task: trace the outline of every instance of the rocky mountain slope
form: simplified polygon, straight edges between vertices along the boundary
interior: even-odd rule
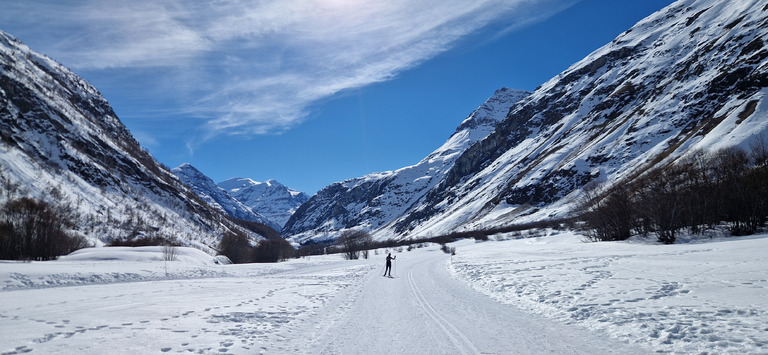
[[[611,183],[632,179],[646,169],[671,162],[696,149],[714,149],[737,145],[746,145],[765,135],[768,125],[768,103],[764,100],[768,85],[768,5],[763,1],[681,0],[653,14],[540,87],[532,94],[511,106],[493,132],[431,171],[424,163],[398,171],[371,175],[334,184],[322,190],[298,211],[283,231],[301,241],[316,234],[318,238],[331,238],[344,228],[362,228],[372,232],[377,239],[425,236],[565,216],[573,211],[576,197],[586,183],[595,180]]]
[[[321,190],[300,207],[283,228],[283,233],[298,241],[331,239],[336,237],[342,230],[356,228],[374,231],[407,213],[431,189],[443,179],[461,153],[471,145],[488,135],[505,116],[512,105],[528,96],[531,92],[502,88],[465,119],[445,144],[415,165],[394,171],[370,174],[366,176],[333,184]]]
[[[74,220],[74,231],[97,244],[117,239],[155,237],[173,240],[211,252],[225,231],[240,230],[221,213],[201,200],[176,177],[143,149],[117,117],[103,96],[86,81],[54,61],[33,51],[12,36],[0,31],[0,191],[0,202],[23,197],[40,199],[70,211]]]
[[[768,125],[768,107],[765,98],[768,85],[768,6],[762,1],[681,0],[641,21],[632,28],[543,85],[524,101],[517,104],[492,134],[465,152],[440,184],[430,191],[416,208],[390,226],[390,232],[403,235],[476,228],[566,215],[574,209],[574,197],[586,183],[595,179],[611,183],[632,179],[646,169],[673,161],[694,150],[746,145],[765,136]]]
[[[225,190],[233,197],[256,212],[264,216],[275,224],[275,229],[279,231],[302,204],[308,200],[309,196],[305,193],[294,190],[274,180],[270,180],[265,182],[257,182],[247,178],[233,178],[219,183],[218,186]]]
[[[241,202],[233,197],[225,190],[217,185],[207,176],[190,164],[183,164],[171,170],[184,184],[192,189],[200,198],[211,206],[235,218],[248,221],[256,222],[267,225],[276,230],[278,230],[282,227],[245,205]]]

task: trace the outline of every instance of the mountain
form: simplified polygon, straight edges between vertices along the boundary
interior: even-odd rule
[[[256,222],[267,225],[276,230],[282,228],[267,218],[248,207],[241,202],[229,195],[227,191],[217,185],[207,176],[189,164],[185,163],[171,170],[182,182],[193,190],[200,198],[211,206],[235,218],[243,220]]]
[[[595,180],[610,184],[632,180],[647,169],[672,162],[695,150],[745,146],[768,134],[768,103],[764,100],[768,85],[768,48],[768,5],[763,1],[680,0],[648,17],[541,86],[522,100],[510,103],[493,132],[468,147],[454,151],[455,155],[430,169],[425,162],[441,157],[440,149],[417,165],[392,172],[374,174],[333,184],[321,190],[299,209],[284,228],[284,234],[299,240],[336,238],[340,229],[363,228],[379,239],[418,237],[568,216],[574,211],[576,199],[584,185]]]
[[[12,36],[0,31],[0,163],[0,203],[24,197],[39,199],[70,211],[74,232],[98,244],[115,240],[147,237],[173,240],[184,245],[193,246],[212,253],[224,233],[242,230],[219,211],[202,201],[175,176],[144,150],[120,121],[104,97],[83,79],[49,58],[35,52]],[[252,239],[260,239],[259,235],[249,234]]]
[[[765,136],[768,129],[768,105],[764,99],[768,91],[768,48],[768,6],[762,1],[681,0],[653,14],[540,87],[525,100],[515,105],[493,133],[464,152],[443,180],[420,201],[418,206],[392,224],[388,232],[401,236],[479,228],[509,223],[565,216],[574,210],[576,197],[586,183],[595,180],[611,183],[629,181],[647,169],[672,162],[695,150],[708,150],[749,144]]]
[[[256,211],[275,223],[279,227],[274,229],[280,230],[299,207],[310,198],[306,193],[291,189],[273,179],[266,182],[258,182],[245,178],[233,178],[219,183],[218,186],[227,191],[230,195],[250,208],[254,211]]]
[[[321,190],[300,207],[283,228],[283,233],[290,236],[297,241],[333,239],[344,229],[360,228],[370,231],[376,230],[407,213],[427,192],[443,179],[461,153],[474,143],[487,136],[506,115],[513,104],[530,95],[527,91],[502,88],[465,119],[446,143],[415,165],[393,171],[372,174],[359,178],[333,184]]]

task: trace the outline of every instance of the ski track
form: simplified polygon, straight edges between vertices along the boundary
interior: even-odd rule
[[[639,354],[648,352],[591,332],[583,328],[564,324],[524,313],[513,306],[503,304],[473,290],[467,285],[453,277],[448,270],[449,256],[434,248],[426,251],[399,254],[393,266],[393,278],[381,277],[383,264],[374,269],[379,273],[370,276],[364,286],[359,289],[360,294],[352,306],[344,309],[345,314],[331,328],[321,354],[386,353],[409,354],[530,354],[552,353],[565,354],[600,354],[620,352],[626,354]]]
[[[443,331],[449,338],[459,352],[465,354],[480,353],[474,345],[469,338],[456,328],[453,324],[449,322],[438,313],[419,289],[413,275],[415,268],[411,268],[408,272],[408,280],[410,288],[413,294],[421,308]]]
[[[610,353],[622,348],[622,353],[643,353],[636,349],[592,333],[584,329],[529,315],[475,291],[451,275],[448,269],[449,256],[432,247],[399,254],[393,269],[394,278],[382,277],[383,255],[374,255],[371,260],[343,261],[337,256],[321,257],[309,262],[299,260],[277,264],[186,267],[169,263],[169,279],[160,279],[163,263],[108,264],[46,263],[4,263],[0,274],[7,287],[0,294],[0,354],[49,353],[74,354],[126,354],[149,353],[204,354],[280,354],[287,353],[320,354],[392,353],[405,354],[524,354],[557,353],[581,354]],[[105,268],[106,280],[81,271],[90,267],[94,270]],[[129,277],[117,277],[120,267]]]

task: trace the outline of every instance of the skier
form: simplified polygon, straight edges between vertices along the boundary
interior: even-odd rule
[[[396,257],[397,256],[393,257],[391,255],[391,253],[390,252],[386,258],[386,266],[385,271],[383,276],[387,276],[392,277],[391,275],[392,259],[393,261]]]

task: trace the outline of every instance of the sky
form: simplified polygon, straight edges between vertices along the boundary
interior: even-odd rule
[[[334,182],[414,165],[444,143],[467,116],[501,87],[531,91],[657,10],[671,4],[673,0],[321,0],[193,1],[171,0],[40,0],[32,1],[0,0],[0,29],[24,41],[31,49],[46,54],[82,76],[99,90],[143,147],[170,169],[188,162],[217,182],[234,177],[246,177],[258,181],[274,180],[311,195]]]

